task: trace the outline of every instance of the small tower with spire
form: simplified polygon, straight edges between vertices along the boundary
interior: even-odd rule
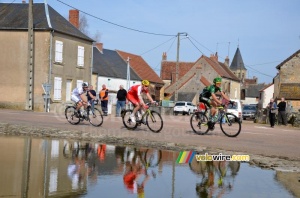
[[[245,67],[241,54],[239,47],[240,46],[238,46],[233,59],[229,68],[230,68],[231,71],[243,82],[243,81],[246,77],[247,69]]]

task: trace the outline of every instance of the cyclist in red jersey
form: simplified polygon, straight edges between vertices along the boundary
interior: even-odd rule
[[[143,99],[141,94],[144,93],[150,101],[151,103],[155,103],[154,102],[150,94],[149,93],[148,88],[150,84],[151,83],[147,80],[143,80],[141,85],[133,85],[129,90],[127,94],[127,98],[135,107],[133,110],[132,114],[130,116],[132,122],[135,123],[136,121],[134,116],[138,110],[142,108],[144,110],[148,108]]]

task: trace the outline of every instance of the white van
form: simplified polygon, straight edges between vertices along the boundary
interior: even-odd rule
[[[232,99],[230,100],[234,102],[234,105],[229,104],[227,108],[227,112],[230,113],[231,113],[237,116],[240,120],[242,123],[242,108],[240,100],[234,99]]]

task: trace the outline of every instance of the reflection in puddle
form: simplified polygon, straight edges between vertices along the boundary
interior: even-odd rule
[[[299,184],[297,180],[300,173],[289,173],[289,176],[285,173],[262,169],[250,166],[246,163],[232,162],[198,162],[194,160],[189,164],[176,164],[179,153],[170,151],[142,148],[137,148],[130,146],[116,146],[97,143],[60,140],[23,138],[19,137],[0,137],[0,154],[1,158],[0,169],[0,197],[82,197],[87,198],[100,197],[294,197],[287,189],[293,192],[295,197],[299,195],[297,191]],[[289,182],[294,184],[289,186]]]

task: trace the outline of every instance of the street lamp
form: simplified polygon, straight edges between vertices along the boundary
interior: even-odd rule
[[[179,67],[179,56],[180,40],[180,35],[185,35],[187,38],[188,34],[184,32],[181,33],[178,33],[177,36],[178,37],[177,44],[177,52],[176,67],[176,77],[175,92],[175,99],[173,100],[177,101],[178,99],[178,85],[177,81],[178,83]]]

